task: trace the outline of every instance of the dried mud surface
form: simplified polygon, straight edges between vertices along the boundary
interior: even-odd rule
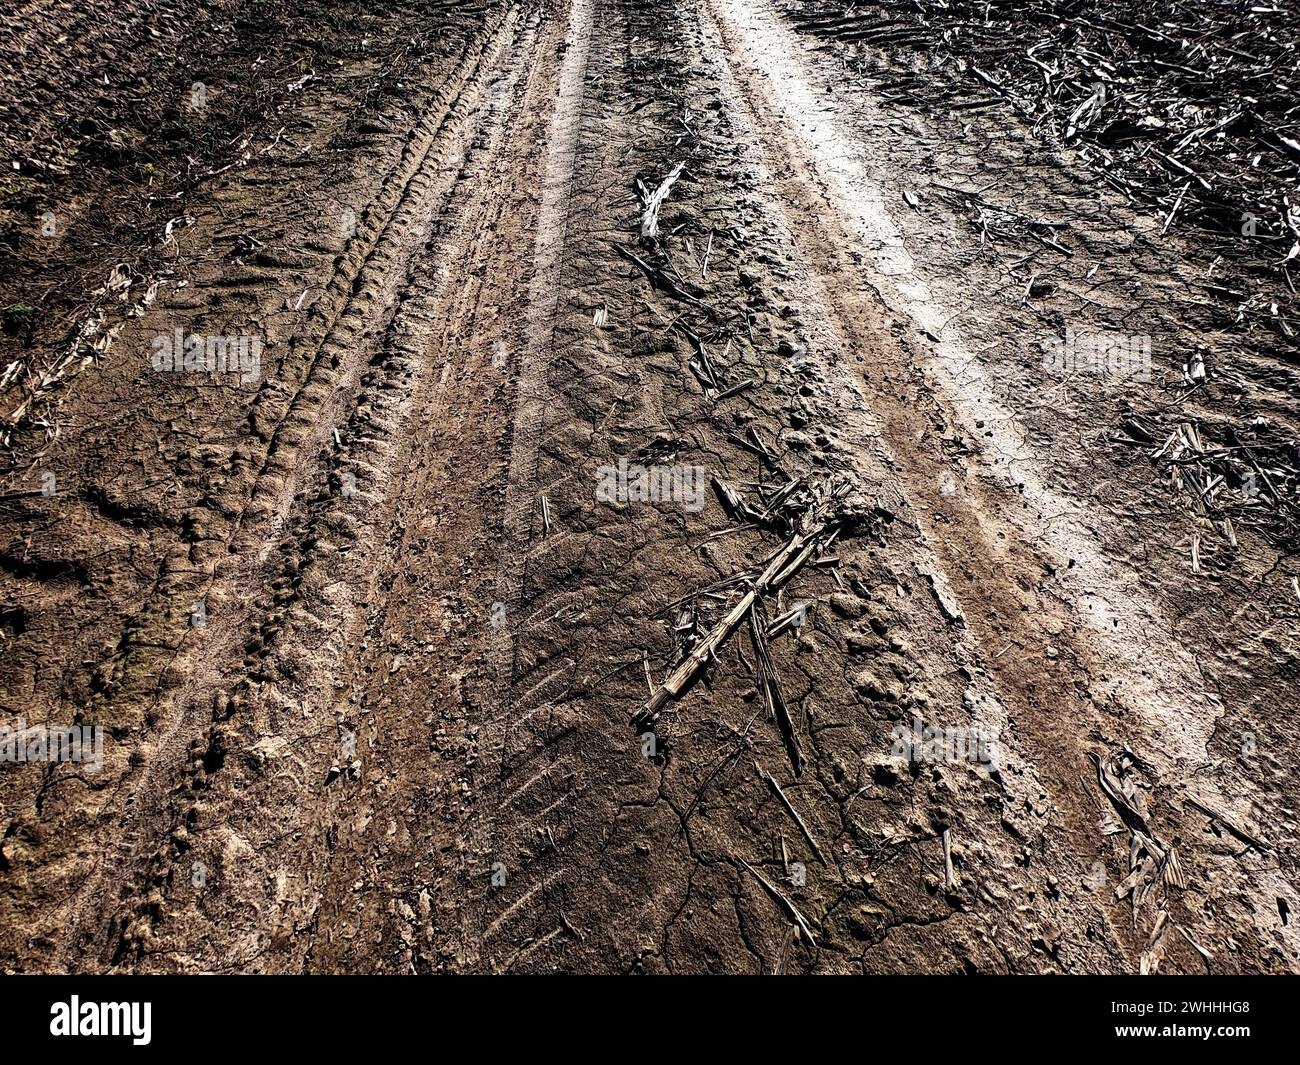
[[[1120,196],[1069,150],[1046,143],[1010,110],[890,101],[872,84],[873,56],[808,11],[763,0],[337,3],[67,4],[20,4],[2,44],[5,172],[0,197],[4,479],[0,487],[0,723],[101,725],[103,766],[0,764],[0,967],[11,972],[1191,973],[1300,971],[1295,912],[1300,561],[1285,521],[1240,522],[1233,544],[1184,500],[1150,453],[1185,421],[1216,442],[1232,431],[1298,438],[1296,354],[1267,314],[1241,314],[1224,292],[1258,276],[1255,263]],[[720,648],[699,684],[647,715],[647,699],[829,499],[835,530]],[[1045,370],[1043,344],[1065,330],[1148,335],[1150,382]],[[156,372],[150,345],[175,332],[260,338],[260,372],[247,376]],[[619,463],[703,470],[697,499],[609,500],[597,488]],[[899,727],[996,733],[996,762],[896,758]],[[651,239],[641,233],[646,198],[680,165]],[[1198,350],[1211,372],[1191,389],[1183,373]],[[802,608],[802,622],[766,637],[764,625]]]

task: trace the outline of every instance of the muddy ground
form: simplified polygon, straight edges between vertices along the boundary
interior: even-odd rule
[[[30,0],[6,23],[3,84],[0,568],[0,723],[38,740],[56,726],[102,727],[102,760],[0,763],[0,967],[13,972],[576,972],[915,973],[1298,972],[1297,839],[1300,393],[1289,274],[1273,249],[1185,223],[1100,177],[1097,158],[1052,138],[967,71],[862,38],[873,13],[760,0],[152,4]],[[213,337],[227,362],[176,364],[170,344]],[[1104,368],[1069,338],[1121,339]],[[942,85],[942,94],[897,93],[899,79]]]

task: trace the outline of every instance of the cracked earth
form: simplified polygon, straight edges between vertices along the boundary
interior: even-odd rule
[[[182,18],[144,0],[115,5],[30,0],[6,51],[6,224],[4,380],[5,473],[0,498],[0,724],[101,726],[103,763],[0,764],[0,966],[11,972],[1187,973],[1300,971],[1295,911],[1300,571],[1294,545],[1263,526],[1211,537],[1121,429],[1156,425],[1189,350],[1233,341],[1235,398],[1295,435],[1298,361],[1264,325],[1228,321],[1201,283],[1216,253],[1106,186],[1069,151],[1049,149],[1010,111],[910,109],[887,102],[845,64],[845,44],[769,0],[322,4],[270,15],[196,1]],[[1041,346],[1063,329],[1149,333],[1151,381],[1049,373]],[[159,372],[155,339],[179,335],[256,337],[255,374]],[[1002,216],[1064,219],[1049,237],[997,245],[968,218],[974,195]],[[619,466],[678,470],[676,492],[601,491]],[[934,732],[990,738],[978,756],[900,756]],[[1227,402],[1207,386],[1176,403],[1211,425]]]

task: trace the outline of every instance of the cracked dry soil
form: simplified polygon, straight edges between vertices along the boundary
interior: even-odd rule
[[[1012,112],[908,109],[885,101],[844,62],[844,42],[810,32],[773,0],[177,4],[28,1],[6,43],[5,311],[5,477],[0,492],[0,710],[4,724],[102,726],[102,763],[0,764],[0,966],[12,972],[1300,972],[1295,928],[1298,564],[1293,543],[1265,528],[1211,537],[1118,426],[1159,424],[1172,405],[1211,427],[1230,417],[1225,392],[1164,385],[1197,345],[1235,343],[1233,406],[1296,433],[1296,358],[1258,324],[1225,321],[1201,285],[1212,251],[1106,187],[1068,151],[1046,149]],[[1150,333],[1152,382],[1047,373],[1041,344],[1062,329]],[[156,337],[256,337],[256,374],[159,372]],[[992,212],[1063,219],[1051,241],[990,242],[968,215],[974,195]],[[992,739],[976,756],[900,758],[899,743],[934,731]],[[619,468],[676,470],[666,493],[604,491]],[[650,236],[646,209],[674,173]]]

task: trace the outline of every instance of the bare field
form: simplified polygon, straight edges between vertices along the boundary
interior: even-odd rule
[[[1300,366],[1294,275],[1300,256],[1300,117],[1286,108],[1298,17],[1282,2],[1255,16],[1122,2],[970,7],[740,0],[527,0],[521,3],[30,0],[5,19],[0,222],[0,968],[7,972],[468,973],[1300,973],[1295,921],[1300,748]]]

